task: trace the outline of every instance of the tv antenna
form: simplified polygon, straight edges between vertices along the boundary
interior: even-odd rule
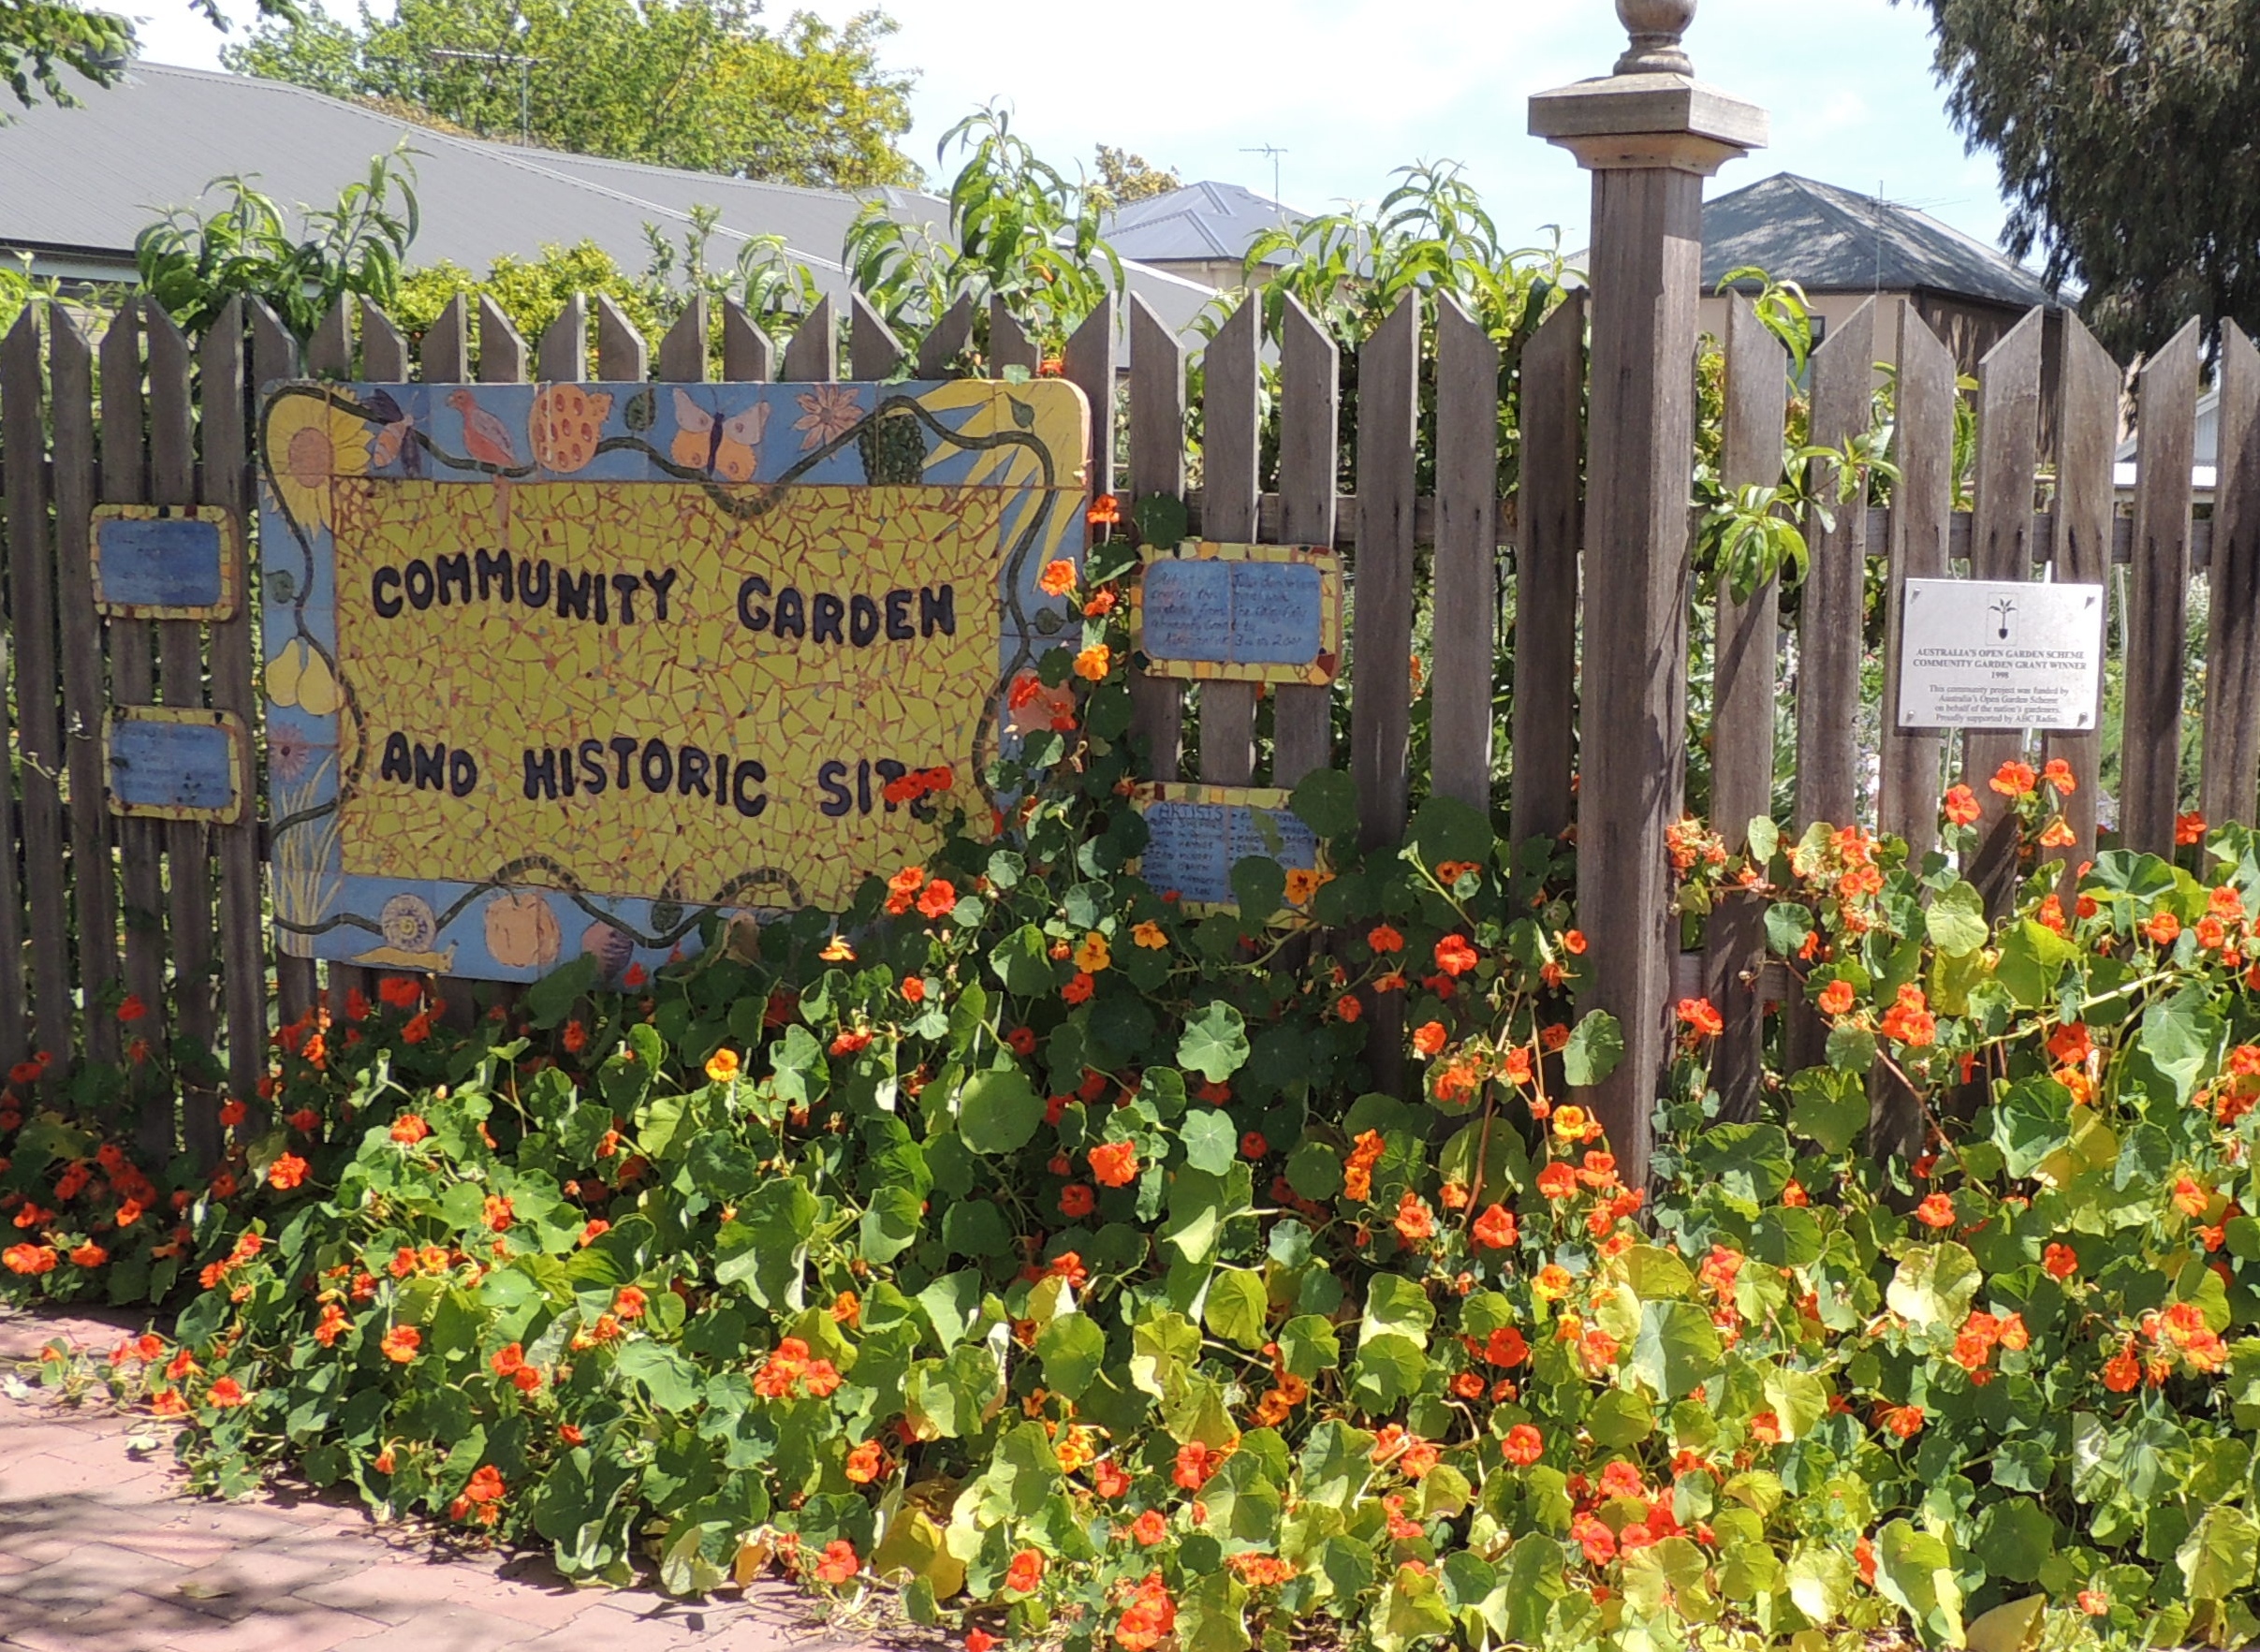
[[[530,144],[530,67],[547,60],[540,57],[490,51],[433,49],[428,54],[436,59],[472,61],[519,67],[521,81],[521,142]]]
[[[1272,198],[1276,205],[1280,200],[1280,157],[1289,152],[1284,148],[1269,144],[1243,147],[1241,153],[1258,154],[1269,157],[1271,163],[1274,185]]]

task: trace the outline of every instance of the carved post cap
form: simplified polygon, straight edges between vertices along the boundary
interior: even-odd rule
[[[1694,66],[1680,43],[1695,16],[1697,0],[1616,0],[1616,10],[1630,37],[1630,46],[1614,66],[1616,75],[1649,74],[1692,75]]]

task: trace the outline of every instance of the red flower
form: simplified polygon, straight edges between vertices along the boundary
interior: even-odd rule
[[[1949,789],[1945,795],[1943,805],[1944,816],[1949,823],[1958,826],[1968,826],[1975,823],[1982,815],[1982,805],[1967,784],[1958,783]]]
[[[2003,797],[2019,797],[2029,795],[2035,789],[2036,774],[2030,765],[2018,759],[2011,759],[2002,765],[1989,782],[1989,788]]]
[[[1502,1444],[1502,1452],[1506,1460],[1519,1466],[1527,1467],[1536,1462],[1543,1452],[1544,1442],[1540,1430],[1528,1424],[1518,1424],[1510,1429]]]
[[[1933,1229],[1946,1229],[1954,1226],[1959,1219],[1950,1196],[1943,1192],[1933,1192],[1926,1197],[1918,1206],[1915,1211],[1916,1219]]]
[[[1446,1030],[1440,1022],[1431,1020],[1416,1029],[1412,1035],[1413,1047],[1417,1054],[1425,1058],[1432,1058],[1444,1048],[1446,1041]]]
[[[1024,1594],[1033,1593],[1039,1586],[1045,1569],[1045,1558],[1041,1553],[1032,1548],[1020,1550],[1014,1554],[1009,1563],[1005,1579],[1005,1586],[1008,1590]]]
[[[994,1652],[994,1648],[1004,1644],[1003,1638],[977,1628],[967,1630],[964,1639],[965,1652]]]
[[[129,994],[120,1003],[115,1013],[116,1018],[120,1023],[128,1024],[139,1021],[148,1015],[147,1005],[137,996]]]
[[[1677,1007],[1678,1018],[1686,1025],[1699,1037],[1715,1037],[1724,1031],[1723,1016],[1706,997],[1680,1000]]]
[[[953,909],[957,901],[957,896],[953,886],[947,880],[934,879],[920,894],[916,904],[918,912],[931,920],[938,920],[947,915]]]
[[[211,1385],[206,1396],[209,1403],[218,1408],[228,1409],[240,1407],[248,1402],[249,1396],[232,1377],[221,1377]]]
[[[2177,815],[2175,841],[2178,846],[2200,845],[2204,841],[2208,827],[2207,820],[2201,812],[2191,811]]]
[[[854,1545],[845,1540],[834,1540],[826,1545],[814,1572],[818,1581],[828,1585],[844,1585],[853,1580],[860,1570],[860,1561]]]
[[[1250,1160],[1259,1160],[1268,1155],[1269,1148],[1268,1139],[1259,1132],[1251,1130],[1242,1133],[1240,1144],[1241,1154]]]
[[[270,1168],[267,1178],[271,1186],[279,1191],[287,1191],[301,1185],[308,1172],[308,1162],[297,1155],[286,1152],[275,1159]]]
[[[1842,1016],[1852,1008],[1856,996],[1854,987],[1850,982],[1840,979],[1831,982],[1822,989],[1817,1004],[1824,1014],[1833,1016]]]
[[[1062,999],[1071,1004],[1079,1004],[1087,1001],[1093,996],[1095,987],[1095,979],[1089,972],[1078,971],[1074,976],[1061,988]]]
[[[1059,1206],[1063,1214],[1071,1219],[1079,1219],[1091,1215],[1095,1207],[1095,1198],[1093,1191],[1087,1184],[1074,1183],[1063,1189],[1059,1202]]]
[[[1457,977],[1475,969],[1479,961],[1478,956],[1464,937],[1451,934],[1435,943],[1434,958],[1437,966],[1448,975]]]
[[[2051,1243],[2044,1249],[2043,1263],[2044,1270],[2057,1279],[2063,1280],[2074,1277],[2079,1271],[2079,1262],[2077,1253],[2071,1247],[2059,1243]]]
[[[1567,1163],[1557,1161],[1548,1164],[1537,1174],[1536,1184],[1539,1191],[1549,1200],[1559,1200],[1573,1196],[1578,1187],[1576,1171]]]
[[[431,1133],[429,1125],[421,1116],[412,1113],[398,1116],[390,1129],[390,1137],[394,1142],[412,1147],[423,1140]]]
[[[1404,940],[1401,932],[1391,926],[1385,923],[1377,926],[1370,930],[1367,938],[1369,945],[1377,953],[1392,954],[1401,951],[1404,945]]]
[[[1359,1019],[1362,1014],[1362,1004],[1354,993],[1343,993],[1336,1001],[1334,1008],[1336,1016],[1344,1023],[1354,1023]]]
[[[1135,1143],[1123,1141],[1103,1143],[1090,1149],[1087,1156],[1095,1180],[1111,1187],[1126,1186],[1137,1177],[1138,1163]]]
[[[1518,1231],[1515,1215],[1501,1204],[1493,1203],[1478,1218],[1473,1225],[1472,1234],[1477,1244],[1487,1249],[1497,1250],[1508,1248],[1517,1242]]]
[[[1129,1534],[1140,1546],[1151,1547],[1163,1542],[1167,1534],[1167,1521],[1158,1510],[1149,1509],[1142,1513],[1132,1524]]]

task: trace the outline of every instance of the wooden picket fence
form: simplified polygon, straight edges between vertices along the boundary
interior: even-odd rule
[[[651,372],[643,339],[605,300],[573,301],[532,348],[491,302],[457,300],[412,352],[380,311],[340,305],[301,352],[260,305],[237,303],[194,345],[145,300],[101,322],[60,306],[22,317],[0,347],[0,453],[13,716],[0,881],[0,953],[27,962],[0,973],[0,1065],[50,1051],[58,1070],[149,1052],[220,1053],[180,1088],[143,1085],[137,1127],[147,1147],[216,1153],[220,1099],[254,1094],[272,1027],[365,981],[363,972],[274,955],[262,918],[261,828],[114,819],[104,807],[100,730],[114,705],[213,706],[257,724],[255,608],[223,624],[99,616],[90,585],[88,518],[97,502],[224,505],[256,518],[248,434],[257,385],[301,374],[382,381],[644,380]],[[1074,334],[1061,367],[1093,404],[1092,492],[1186,497],[1204,538],[1339,547],[1353,571],[1348,668],[1336,685],[1278,687],[1264,751],[1253,684],[1137,680],[1134,711],[1153,778],[1284,787],[1328,765],[1354,776],[1367,846],[1398,841],[1408,820],[1416,636],[1430,638],[1431,791],[1503,815],[1513,839],[1555,838],[1576,826],[1578,752],[1640,733],[1578,725],[1587,334],[1583,299],[1573,294],[1525,345],[1512,380],[1519,443],[1512,493],[1500,497],[1500,350],[1457,304],[1407,298],[1364,344],[1356,366],[1355,493],[1339,494],[1342,364],[1335,341],[1290,301],[1268,392],[1259,305],[1243,301],[1205,347],[1197,456],[1188,444],[1187,346],[1138,300],[1128,307],[1127,475],[1116,475],[1119,316],[1108,301]],[[1957,773],[1982,779],[2024,740],[1893,732],[1894,648],[1886,648],[1886,731],[1873,786],[1857,738],[1868,563],[1912,576],[2102,580],[2126,563],[2123,842],[2170,851],[2178,810],[2194,802],[2213,820],[2253,819],[2260,754],[2260,353],[2226,329],[2221,482],[2209,521],[2192,521],[2191,456],[2200,358],[2194,323],[2141,373],[2141,483],[2131,519],[2117,515],[2112,474],[2122,376],[2077,320],[2065,321],[2047,511],[2039,502],[2042,315],[2036,312],[1993,350],[1980,374],[1974,510],[1954,511],[1955,363],[1913,315],[1898,330],[1898,480],[1888,510],[1846,510],[1815,537],[1791,653],[1775,589],[1718,607],[1712,707],[1713,818],[1731,835],[1773,806],[1778,718],[1795,723],[1797,825],[1868,817],[1920,844],[1932,840],[1941,788]],[[909,352],[859,295],[840,316],[827,300],[780,347],[735,305],[694,302],[656,352],[660,381],[710,379],[714,331],[723,380],[939,377],[974,331],[963,302]],[[1729,907],[1712,916],[1706,952],[1672,960],[1680,989],[1707,992],[1728,1018],[1717,1071],[1730,1108],[1753,1102],[1775,976],[1763,970],[1762,914]],[[1728,328],[1724,477],[1731,485],[1779,480],[1788,380],[1784,352],[1739,299]],[[1872,307],[1835,329],[1811,363],[1812,440],[1835,445],[1868,428],[1879,329]],[[2202,797],[2176,795],[2188,588],[2194,569],[2211,584]],[[991,314],[988,371],[1041,370],[1035,345],[1000,306]],[[1512,581],[1513,727],[1494,738],[1501,581]],[[2047,740],[2090,779],[2100,736]],[[2094,786],[2072,800],[2080,857],[2094,841]],[[1401,1030],[1386,1002],[1372,1016],[1385,1075]],[[2010,842],[1995,813],[1979,873],[1993,877]],[[1349,694],[1348,750],[1335,750],[1332,694]],[[1260,475],[1265,418],[1275,420],[1276,475]],[[1434,494],[1416,495],[1421,452],[1433,457]],[[125,992],[148,1013],[123,1025],[111,1008]],[[1433,385],[1433,430],[1421,430],[1422,377]]]

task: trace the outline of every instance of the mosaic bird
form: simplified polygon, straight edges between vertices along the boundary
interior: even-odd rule
[[[491,412],[478,405],[471,390],[460,387],[448,395],[448,404],[462,416],[466,451],[472,459],[500,470],[514,470],[521,466],[508,428]]]

